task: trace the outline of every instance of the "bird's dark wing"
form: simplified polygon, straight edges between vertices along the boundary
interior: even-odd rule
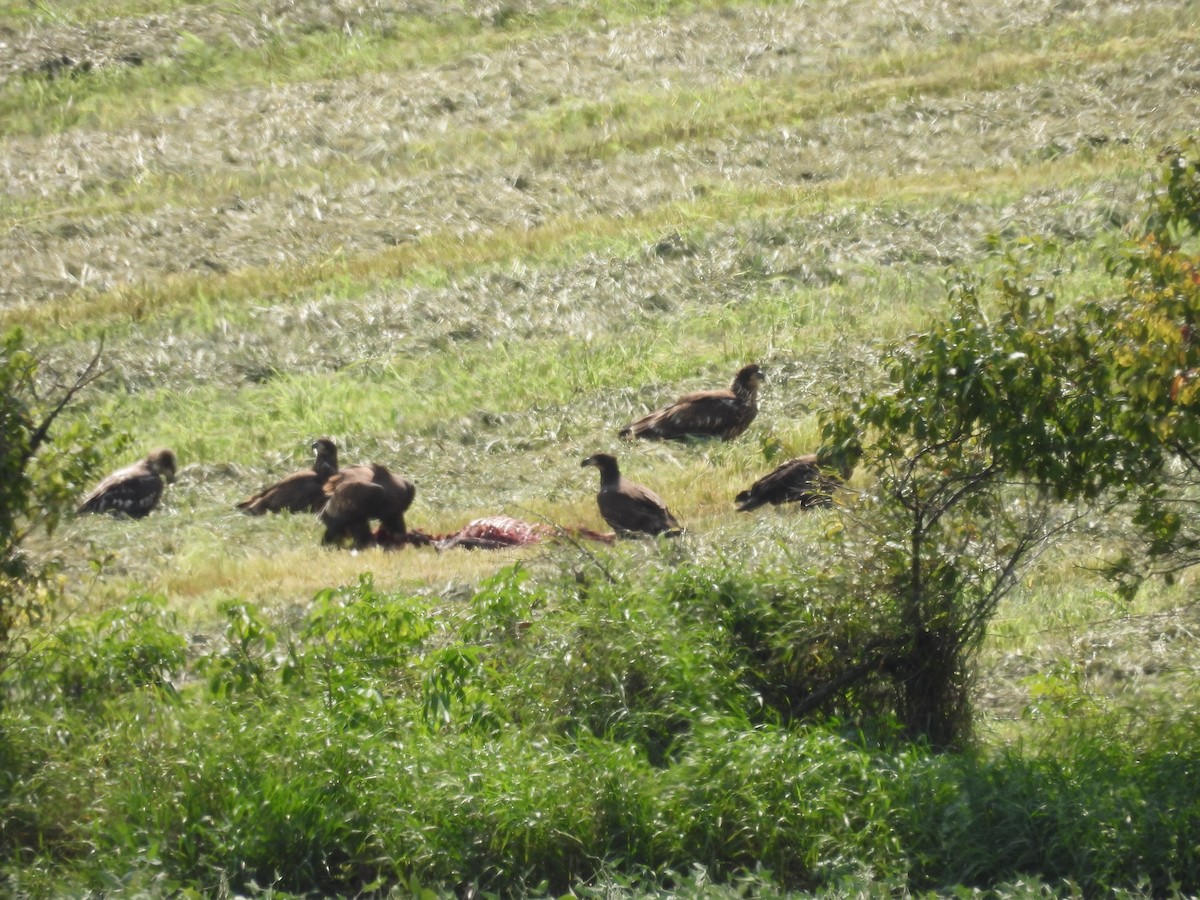
[[[680,526],[661,498],[652,491],[638,484],[622,479],[619,489],[614,491],[602,491],[596,496],[602,517],[616,532],[636,532],[654,534],[677,530]]]
[[[377,466],[373,480],[387,491],[390,505],[403,513],[410,506],[415,496],[415,487],[411,481],[388,471],[384,466]]]
[[[315,512],[320,510],[327,498],[323,490],[327,477],[310,469],[293,473],[237,505],[238,508],[252,515],[262,515],[268,512],[290,511],[295,512]]]
[[[336,543],[346,534],[354,535],[356,546],[364,546],[371,520],[379,520],[381,533],[376,538],[386,543],[401,540],[407,535],[404,514],[414,499],[415,487],[408,480],[393,474],[383,465],[373,464],[347,467],[327,481],[323,490],[329,496],[320,517],[327,527],[325,543]]]
[[[382,466],[376,466],[373,482],[382,488],[386,495],[379,516],[381,528],[393,539],[403,537],[406,532],[404,515],[415,497],[415,486],[408,480],[392,473]]]
[[[836,477],[824,474],[813,456],[788,460],[771,472],[757,480],[750,488],[738,494],[736,498],[739,511],[750,511],[768,503],[775,505],[790,502],[799,502],[803,507],[826,506],[832,504],[832,492],[840,482]]]
[[[387,506],[387,493],[385,489],[369,480],[358,478],[344,478],[340,473],[329,480],[324,489],[329,498],[318,517],[327,528],[321,542],[325,545],[342,545],[345,538],[351,538],[356,549],[363,549],[371,543],[370,521],[380,516]]]
[[[321,512],[321,518],[328,522],[342,522],[355,520],[376,518],[387,508],[388,496],[387,491],[381,486],[372,482],[353,479],[337,480],[335,484],[327,484],[328,498]]]
[[[692,436],[729,438],[741,433],[754,417],[756,409],[741,402],[730,391],[710,391],[688,394],[669,406],[648,415],[622,430],[621,435],[654,439],[674,440]]]
[[[120,512],[135,518],[143,517],[155,508],[163,492],[163,482],[160,476],[143,461],[118,471],[104,479],[96,488],[79,506],[78,513],[110,512]]]

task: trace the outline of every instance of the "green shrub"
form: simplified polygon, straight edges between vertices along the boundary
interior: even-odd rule
[[[261,697],[273,688],[280,673],[273,654],[279,639],[276,629],[266,620],[255,606],[239,600],[229,600],[221,603],[218,608],[226,620],[223,640],[220,647],[204,657],[202,667],[208,679],[212,693],[228,696],[250,692]]]
[[[152,688],[173,696],[176,681],[183,673],[186,662],[187,640],[179,632],[175,615],[167,609],[164,597],[137,597],[91,620],[82,620],[59,626],[30,647],[19,665],[8,672],[4,683],[11,698],[27,703],[96,706],[117,695],[141,688]]]
[[[309,617],[285,642],[282,629],[260,623],[290,649],[265,653],[259,637],[247,644],[249,688],[214,693],[200,684],[174,694],[109,677],[102,702],[64,707],[60,693],[29,694],[22,707],[0,712],[11,767],[3,780],[5,868],[33,893],[101,891],[351,893],[374,888],[510,895],[567,891],[607,882],[634,896],[659,890],[807,890],[853,894],[1009,885],[1009,896],[1028,896],[1069,884],[1089,893],[1124,890],[1161,894],[1200,889],[1200,852],[1191,837],[1200,827],[1200,757],[1191,747],[1194,718],[1161,723],[1097,717],[1045,730],[1039,744],[991,754],[933,754],[919,746],[865,739],[849,719],[805,725],[764,709],[750,722],[748,616],[779,630],[763,642],[754,684],[784,673],[783,635],[805,615],[814,629],[821,616],[798,592],[718,566],[678,565],[582,584],[572,579],[538,585],[530,574],[506,573],[462,607],[440,610],[446,629],[434,643],[430,612],[415,598],[380,592],[367,582],[320,596]],[[481,663],[465,672],[447,670],[450,721],[427,719],[428,679],[452,652]],[[111,631],[80,628],[75,657],[121,659]],[[149,601],[140,608],[149,635],[175,627]]]
[[[34,531],[53,533],[64,515],[72,509],[80,490],[100,462],[98,445],[112,434],[112,424],[103,418],[69,424],[61,421],[63,412],[81,392],[101,376],[99,350],[76,376],[68,380],[52,370],[46,372],[36,351],[29,348],[22,330],[13,329],[0,336],[0,676],[29,649],[35,629],[56,614],[57,587],[48,579],[50,567],[24,551],[23,544]]]
[[[706,731],[688,749],[668,775],[671,786],[667,820],[677,823],[680,844],[674,865],[680,867],[691,861],[704,861],[715,878],[730,879],[740,872],[768,871],[776,883],[792,888],[814,889],[851,876],[869,874],[875,877],[904,876],[906,869],[903,847],[894,834],[894,820],[904,812],[896,809],[895,785],[904,771],[894,767],[914,754],[901,752],[896,764],[882,761],[865,748],[823,729],[790,730],[767,728],[732,731],[717,727]]]
[[[682,566],[676,573],[649,565],[636,574],[563,581],[563,596],[521,637],[522,651],[495,689],[516,720],[534,729],[549,729],[555,734],[601,737],[619,744],[633,743],[656,764],[666,764],[681,739],[699,722],[731,718],[743,722],[754,700],[739,682],[740,667],[721,632],[719,622],[704,607],[698,592],[710,590],[701,571]]]
[[[899,821],[900,841],[913,861],[913,885],[931,887],[952,884],[985,886],[1020,875],[1032,875],[1049,882],[1071,882],[1088,896],[1122,888],[1164,896],[1176,891],[1191,895],[1200,887],[1200,847],[1192,836],[1200,832],[1200,758],[1191,745],[1196,723],[1190,719],[1155,728],[1148,723],[1092,718],[1086,728],[1063,735],[1036,751],[1009,749],[992,757],[946,756],[928,759],[914,769],[899,800],[911,812]]]
[[[320,695],[330,713],[361,723],[383,712],[390,699],[416,690],[423,664],[426,642],[435,628],[422,603],[403,595],[385,594],[377,591],[369,573],[354,586],[319,591],[296,639],[289,644],[289,657],[282,674],[283,683],[293,690]]]

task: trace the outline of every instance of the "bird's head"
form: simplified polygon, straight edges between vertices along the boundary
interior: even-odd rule
[[[174,482],[177,464],[176,457],[172,450],[165,448],[159,448],[150,453],[147,458],[147,464],[167,482]]]
[[[754,402],[757,396],[758,387],[766,379],[759,364],[749,364],[740,369],[735,376],[731,386],[732,393],[744,402]]]
[[[337,454],[337,448],[333,441],[327,438],[322,437],[315,440],[311,443],[311,448],[315,453],[318,460],[326,459],[331,461],[336,468]]]
[[[598,453],[582,460],[581,467],[595,467],[600,470],[602,480],[618,477],[619,473],[617,459],[613,455],[605,453]]]
[[[749,364],[740,369],[735,376],[735,383],[747,387],[757,388],[757,386],[764,382],[765,376],[761,367],[757,364]]]

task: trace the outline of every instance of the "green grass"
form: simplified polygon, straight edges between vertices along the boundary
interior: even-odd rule
[[[1187,48],[1194,23],[1187,8],[1163,3],[1134,19],[1116,9],[1046,28],[979,29],[970,39],[940,42],[891,19],[874,31],[852,18],[828,20],[861,43],[812,47],[822,64],[745,77],[701,68],[699,80],[654,82],[631,56],[633,79],[604,93],[530,104],[498,119],[450,117],[443,133],[429,128],[383,165],[340,153],[327,168],[298,163],[292,149],[247,171],[201,168],[171,156],[173,112],[185,108],[148,68],[94,77],[125,79],[112,115],[88,129],[130,137],[123,109],[164,134],[167,157],[139,179],[86,178],[76,187],[50,179],[41,192],[20,192],[17,234],[49,214],[115,231],[187,209],[198,234],[221,223],[209,214],[231,195],[268,204],[319,179],[325,191],[395,175],[441,178],[482,167],[497,174],[531,173],[533,196],[552,213],[536,224],[492,218],[442,225],[437,193],[416,197],[428,229],[395,247],[356,250],[355,233],[341,235],[339,252],[232,268],[168,272],[150,263],[110,290],[46,291],[4,311],[4,323],[26,325],[61,366],[78,365],[102,337],[113,372],[78,414],[116,419],[135,435],[131,456],[149,445],[173,445],[186,468],[167,499],[173,530],[149,537],[155,552],[127,564],[152,588],[178,582],[169,560],[187,560],[188,600],[203,608],[236,586],[217,548],[240,543],[236,572],[277,571],[268,556],[296,557],[312,539],[313,523],[242,523],[229,508],[259,485],[302,464],[312,436],[332,434],[350,458],[386,460],[418,481],[418,519],[446,531],[477,515],[525,509],[560,521],[595,520],[577,459],[609,446],[618,425],[687,389],[725,384],[736,367],[753,358],[766,364],[770,378],[756,431],[736,447],[627,448],[630,466],[703,527],[741,533],[748,523],[729,517],[728,496],[765,468],[772,452],[806,452],[816,440],[812,415],[836,383],[869,375],[870,345],[919,328],[941,306],[951,270],[991,278],[990,234],[1051,233],[1061,240],[1061,293],[1069,298],[1107,289],[1092,267],[1094,242],[1133,215],[1148,149],[1142,140],[1020,145],[1004,130],[992,152],[954,157],[955,130],[931,144],[939,153],[913,165],[908,143],[889,156],[874,129],[908,130],[923,110],[955,117],[944,101],[1021,106],[1041,90],[1047,117],[1059,114],[1057,95],[1094,68],[1125,73],[1115,99],[1136,123],[1135,73]],[[458,13],[401,19],[384,42],[405,43],[409,56],[388,57],[392,75],[429,73],[469,54],[490,60],[567,41],[581,66],[596,59],[588,31],[605,16],[616,39],[641,33],[664,10],[599,4],[579,14],[550,6],[496,28]],[[183,55],[209,53],[192,71],[229,67],[243,86],[282,91],[294,84],[337,94],[339,80],[315,75],[345,36],[318,30],[260,61],[192,43]],[[88,553],[124,558],[135,532],[81,521],[50,549],[84,572]],[[586,213],[569,203],[569,182],[545,192],[538,173],[583,175],[591,167],[614,198]],[[745,5],[724,13],[696,4],[682,20],[701,30],[758,13],[777,22],[782,8]],[[193,85],[206,104],[246,96],[231,82],[209,76]],[[16,93],[9,122],[40,115],[57,102]],[[319,556],[306,577],[288,573],[298,602],[328,576]],[[661,261],[651,248],[678,231],[694,255]],[[687,167],[713,153],[714,141],[730,155],[727,169]],[[781,133],[810,131],[820,139],[772,148]],[[356,58],[345,65],[359,78],[380,74],[376,63]],[[801,155],[804,175],[771,176],[790,156]],[[117,8],[80,8],[80,22],[121,14]],[[89,91],[92,75],[46,88]],[[99,596],[117,596],[130,582],[116,578]],[[844,146],[830,143],[837,128],[848,129]],[[363,51],[385,56],[371,37]],[[207,587],[203,560],[214,559]],[[263,237],[287,241],[284,228]]]
[[[226,631],[180,659],[177,625],[159,602],[141,601],[58,633],[72,655],[42,646],[9,685],[50,693],[5,708],[7,836],[31,847],[23,867],[9,870],[16,892],[57,892],[271,887],[285,893],[356,891],[370,884],[401,894],[419,884],[445,893],[468,885],[500,893],[561,892],[616,874],[627,892],[674,885],[697,864],[716,887],[758,878],[772,890],[929,891],[958,885],[987,888],[1027,879],[1090,893],[1124,890],[1151,895],[1195,889],[1200,858],[1188,838],[1197,816],[1191,712],[1155,719],[1122,712],[1027,729],[1027,745],[991,753],[938,755],[836,722],[798,727],[771,722],[749,690],[746,649],[732,639],[728,618],[762,603],[755,577],[715,564],[682,564],[671,548],[630,548],[607,559],[613,580],[513,569],[432,610],[424,598],[380,591],[369,580],[320,595],[304,613],[274,627],[251,608],[229,605]],[[152,686],[165,676],[184,684],[179,694]]]

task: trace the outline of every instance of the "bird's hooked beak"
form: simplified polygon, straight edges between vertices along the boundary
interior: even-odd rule
[[[166,483],[174,483],[176,479],[178,463],[173,453],[167,452],[155,453],[156,458],[151,464],[152,467]]]

